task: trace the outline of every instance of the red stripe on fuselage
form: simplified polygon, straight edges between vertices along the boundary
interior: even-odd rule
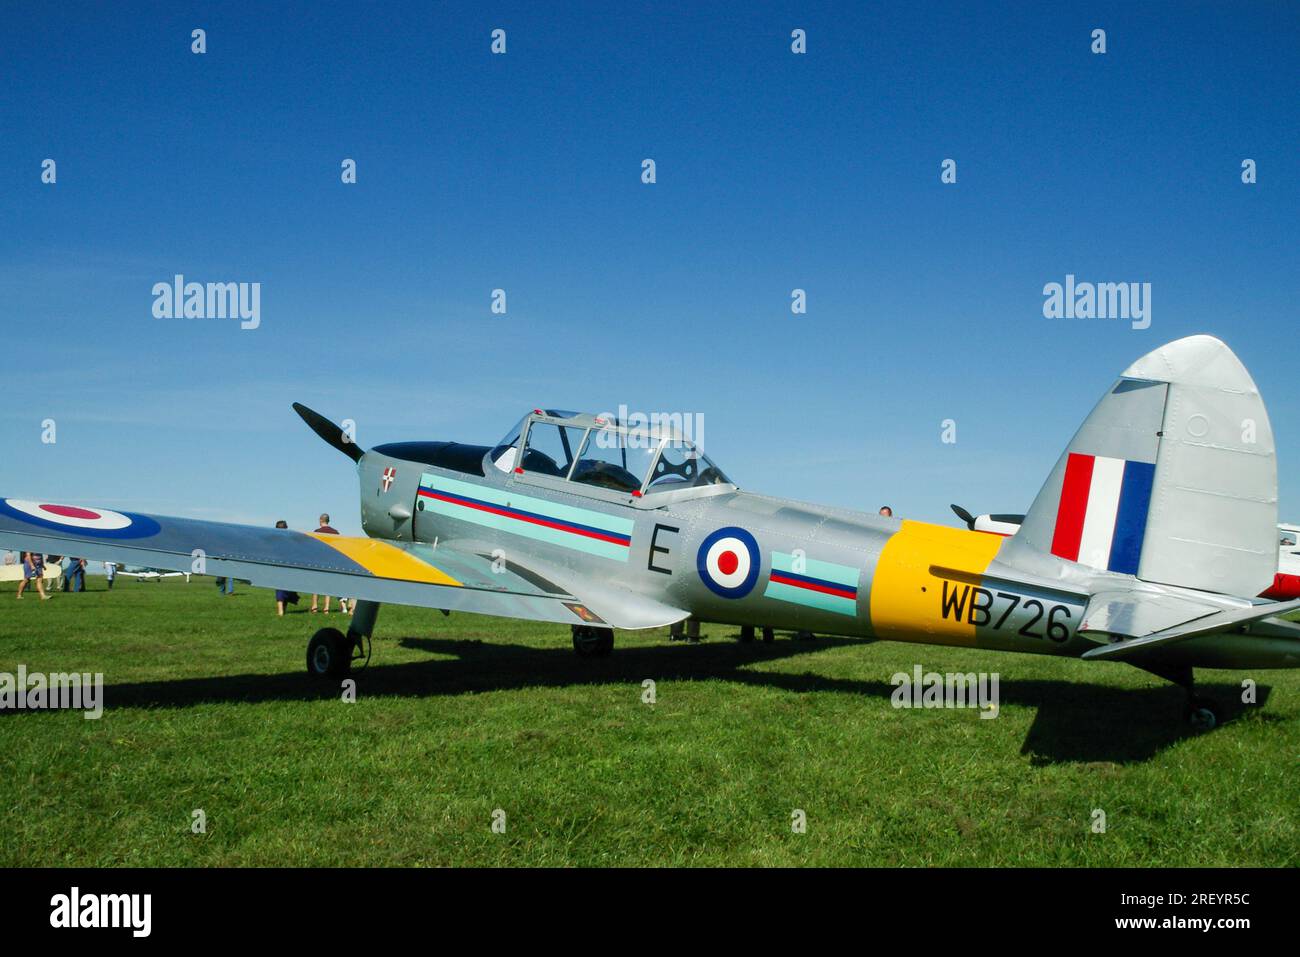
[[[572,527],[567,525],[533,516],[520,514],[485,503],[446,496],[432,489],[422,488],[417,492],[420,496],[432,498],[459,506],[487,512],[501,516],[582,536],[630,548],[630,540],[622,539],[592,531]]]
[[[1070,453],[1067,462],[1059,504],[1051,551],[1055,555],[1073,561],[1078,559],[1095,459],[1091,456]]]
[[[840,587],[834,587],[804,580],[787,577],[780,572],[773,570],[770,575],[770,580],[775,583],[783,584],[804,589],[853,600],[857,597],[856,590]]]

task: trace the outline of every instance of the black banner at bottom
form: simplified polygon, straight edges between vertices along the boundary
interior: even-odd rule
[[[797,933],[844,928],[863,941],[915,940],[917,934],[976,933],[994,928],[1000,937],[1043,932],[1068,941],[1101,936],[1184,939],[1194,934],[1228,944],[1263,931],[1269,937],[1295,927],[1297,878],[1291,870],[660,870],[370,870],[225,869],[151,870],[17,869],[1,872],[0,915],[8,944],[33,937],[78,935],[81,943],[236,943],[279,932],[304,942],[372,941],[378,928],[386,934],[472,927],[495,941],[516,935],[535,943],[538,933],[561,924],[585,936],[606,926],[615,934],[650,933],[660,942],[679,924],[696,940],[713,928],[733,945],[752,937],[765,940],[784,924]]]

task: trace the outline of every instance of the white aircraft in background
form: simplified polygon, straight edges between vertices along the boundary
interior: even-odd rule
[[[134,578],[140,581],[159,581],[164,578],[183,577],[189,583],[191,576],[188,572],[168,571],[150,567],[129,565],[118,567],[117,575]]]
[[[1300,525],[1278,524],[1278,565],[1273,584],[1259,596],[1273,600],[1300,599]],[[956,515],[963,520],[971,530],[1008,537],[1017,533],[1024,518],[1022,514],[982,514],[977,516],[960,506],[954,504],[950,506]]]

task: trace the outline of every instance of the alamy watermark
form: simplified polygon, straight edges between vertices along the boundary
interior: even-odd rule
[[[159,282],[152,286],[153,303],[152,314],[157,319],[187,318],[202,319],[240,319],[240,329],[250,330],[260,327],[260,282],[187,282],[182,274],[175,274],[171,283]]]
[[[99,719],[103,712],[103,673],[52,673],[28,672],[25,665],[19,665],[16,674],[0,671],[0,711],[19,710],[57,710],[68,709],[85,711],[84,717],[89,720]]]
[[[82,892],[78,886],[72,886],[68,894],[55,894],[50,900],[51,912],[49,921],[52,928],[61,929],[94,928],[118,928],[131,930],[133,938],[147,938],[151,932],[151,915],[152,895],[148,893],[95,894]]]
[[[1067,274],[1065,283],[1049,282],[1043,287],[1044,303],[1042,309],[1044,318],[1087,318],[1131,320],[1133,329],[1147,329],[1151,324],[1151,282],[1109,282],[1105,283],[1077,282],[1073,274]]]
[[[999,711],[999,673],[951,673],[923,672],[922,665],[916,664],[911,675],[903,672],[894,673],[890,683],[896,686],[890,698],[894,708],[940,709],[977,708],[981,710],[979,717],[983,719],[997,718]]]
[[[617,415],[606,412],[600,414],[596,419],[609,423],[616,421],[628,429],[625,442],[621,440],[618,432],[607,429],[596,434],[595,441],[598,446],[604,448],[620,447],[622,443],[628,448],[654,448],[661,438],[684,439],[690,442],[697,451],[703,451],[704,441],[704,413],[629,411],[627,404],[619,404]]]

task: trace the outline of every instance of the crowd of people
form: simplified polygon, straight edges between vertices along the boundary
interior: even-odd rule
[[[88,561],[84,558],[54,555],[46,556],[39,553],[22,551],[17,554],[17,562],[22,566],[22,577],[19,582],[16,597],[21,600],[29,586],[34,588],[42,600],[47,600],[53,596],[46,591],[45,584],[47,567],[57,566],[59,571],[51,590],[76,593],[86,591],[85,572]],[[110,590],[115,577],[115,566],[108,562],[104,569]],[[7,555],[6,564],[11,563]]]
[[[48,556],[33,552],[19,552],[16,560],[22,565],[22,576],[17,589],[17,598],[21,600],[29,586],[35,589],[42,601],[53,597],[46,589],[45,580],[47,566],[59,565],[59,576],[54,580],[51,590],[76,593],[86,591],[85,575],[87,559],[52,555]],[[299,604],[300,598],[297,592],[281,589],[275,589],[276,614],[283,617],[287,606]],[[318,613],[322,608],[323,597],[323,614],[329,614],[334,596],[312,594],[309,613]],[[216,577],[216,586],[223,595],[234,595],[236,579],[228,577]],[[321,513],[315,534],[340,534],[330,523],[330,515]],[[104,563],[104,572],[108,590],[112,590],[118,570],[116,563]],[[339,596],[339,611],[345,614],[355,610],[356,600]],[[278,529],[288,529],[288,521],[280,520],[274,526]],[[5,563],[10,564],[14,558],[6,554]]]

